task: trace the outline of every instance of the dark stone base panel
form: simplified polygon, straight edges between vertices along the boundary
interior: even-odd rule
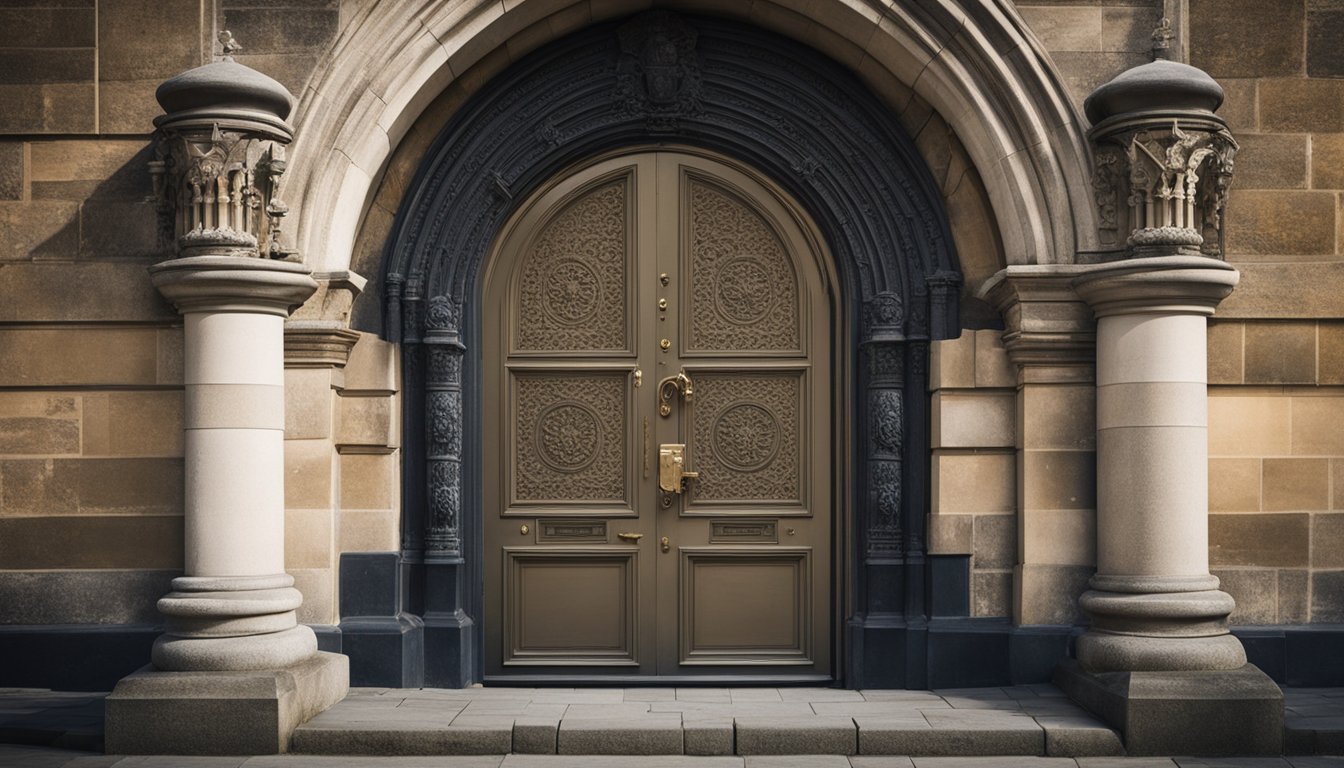
[[[1049,682],[1056,665],[1068,656],[1072,638],[1082,629],[1066,626],[1016,627],[1002,619],[953,619],[931,621],[920,627],[893,626],[859,621],[852,622],[848,632],[850,663],[848,688],[953,688],[999,686]]]
[[[42,625],[38,626],[0,626],[0,687],[25,687],[80,691],[109,691],[123,677],[149,664],[153,641],[162,631],[161,627],[149,625]]]
[[[1344,624],[1319,625],[1248,627],[1233,628],[1233,634],[1243,641],[1250,663],[1258,667],[1275,681],[1283,685],[1302,687],[1344,687]]]
[[[1089,673],[1071,659],[1059,665],[1053,680],[1070,698],[1121,732],[1129,756],[1183,755],[1280,755],[1284,746],[1284,698],[1278,686],[1258,668],[1249,664],[1239,670],[1209,671]]]

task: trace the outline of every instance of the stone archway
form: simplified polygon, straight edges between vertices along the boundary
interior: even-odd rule
[[[426,663],[433,684],[460,684],[476,678],[480,606],[479,433],[480,270],[499,229],[521,200],[562,167],[613,148],[669,142],[711,150],[750,163],[781,185],[816,221],[834,258],[845,298],[841,390],[853,398],[847,440],[853,455],[842,495],[851,507],[845,576],[854,594],[841,618],[846,623],[847,665],[837,673],[853,685],[924,685],[924,536],[927,476],[926,362],[929,341],[958,334],[959,273],[938,191],[912,143],[866,89],[838,64],[777,35],[737,23],[657,12],[592,27],[545,47],[509,69],[458,111],[427,156],[403,206],[386,261],[388,337],[404,345],[406,422],[403,548],[411,562],[412,580],[424,584]],[[648,77],[642,63],[655,49],[667,71]],[[456,649],[451,660],[431,658],[445,648]]]
[[[947,121],[985,183],[1008,264],[1072,263],[1077,252],[1096,249],[1089,152],[1083,124],[1045,53],[1015,12],[992,0],[944,0],[898,3],[823,0],[800,10],[790,3],[765,0],[753,3],[727,3],[715,11],[796,40],[831,57],[880,90],[888,83],[898,92],[912,91]],[[299,212],[298,246],[318,272],[337,273],[349,267],[357,229],[393,152],[426,107],[451,83],[465,84],[467,92],[538,46],[589,25],[649,7],[701,7],[681,1],[613,3],[590,0],[525,0],[505,6],[492,0],[423,4],[379,3],[362,10],[317,69],[320,74],[302,96],[295,119],[298,132],[285,194]]]

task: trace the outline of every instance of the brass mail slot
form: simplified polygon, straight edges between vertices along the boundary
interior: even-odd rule
[[[709,539],[709,543],[733,543],[737,544],[756,543],[778,543],[778,526],[777,521],[771,520],[767,521],[753,520],[748,521],[736,520],[712,520]]]
[[[543,520],[538,523],[537,536],[538,543],[556,542],[571,543],[606,543],[608,539],[607,525],[606,521],[578,520]]]

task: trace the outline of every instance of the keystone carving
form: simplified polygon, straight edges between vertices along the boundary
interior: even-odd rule
[[[618,32],[621,53],[617,64],[616,83],[616,99],[619,109],[631,114],[643,114],[651,130],[675,130],[679,116],[700,112],[701,74],[699,60],[695,50],[698,33],[673,13],[654,11],[640,16],[620,28]]]

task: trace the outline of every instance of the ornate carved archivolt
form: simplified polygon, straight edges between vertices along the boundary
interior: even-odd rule
[[[497,232],[520,200],[573,161],[620,147],[661,142],[697,146],[743,159],[774,178],[816,220],[839,267],[847,296],[856,306],[854,335],[874,359],[897,367],[873,378],[857,402],[856,421],[881,424],[873,443],[861,445],[857,465],[872,504],[859,506],[875,550],[887,553],[923,544],[917,530],[902,540],[901,527],[923,526],[923,511],[910,512],[902,482],[912,470],[890,443],[902,435],[902,369],[923,362],[906,347],[926,351],[925,340],[957,335],[960,277],[940,197],[916,148],[887,111],[848,70],[808,49],[753,27],[659,11],[589,29],[543,48],[514,66],[462,108],[431,150],[418,190],[401,210],[385,279],[388,336],[407,345],[407,383],[423,387],[427,412],[424,541],[407,543],[431,556],[457,557],[462,551],[462,454],[442,451],[443,421],[461,425],[467,405],[461,397],[444,398],[474,378],[475,313],[468,310],[482,263]],[[727,258],[715,268],[738,271],[733,290],[761,293],[735,297],[734,307],[781,313],[790,308],[787,287],[757,280],[751,265]],[[744,411],[715,427],[727,437],[762,419]],[[782,314],[779,337],[756,341],[784,349],[796,343]],[[730,325],[709,294],[704,299],[706,319]],[[429,368],[417,384],[418,345],[429,348]],[[453,380],[434,370],[438,358],[458,361]],[[705,344],[719,343],[705,326]]]

